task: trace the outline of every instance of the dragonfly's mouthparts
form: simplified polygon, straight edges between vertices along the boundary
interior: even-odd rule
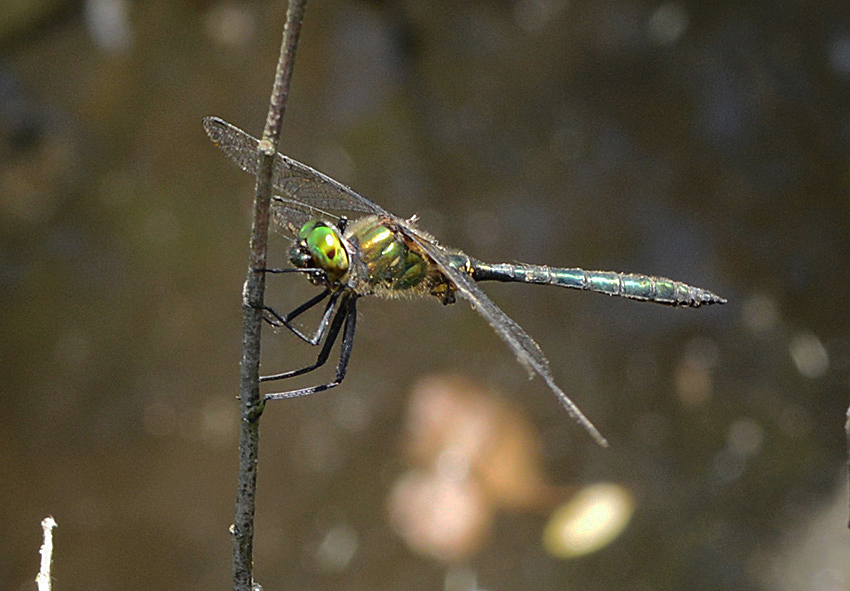
[[[290,251],[290,261],[296,268],[305,269],[314,266],[313,262],[313,258],[303,241],[295,244]]]

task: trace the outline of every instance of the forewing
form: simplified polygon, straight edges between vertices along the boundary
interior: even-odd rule
[[[343,212],[362,212],[389,215],[384,209],[342,184],[314,169],[277,152],[274,163],[272,182],[274,190],[305,206],[325,210],[333,210]],[[258,140],[240,129],[216,117],[206,117],[203,121],[204,129],[212,141],[229,158],[245,171],[255,175],[257,171],[258,161]]]
[[[340,217],[327,211],[307,205],[289,198],[276,195],[272,197],[271,210],[277,228],[281,233],[293,237],[293,228],[297,236],[297,230],[311,220],[322,219],[336,225]]]
[[[571,416],[586,429],[598,444],[607,448],[607,441],[577,406],[561,389],[554,381],[548,362],[540,348],[528,334],[490,299],[470,276],[452,267],[442,247],[419,233],[415,228],[405,223],[402,228],[406,235],[419,245],[457,289],[457,294],[468,301],[479,314],[486,319],[498,335],[513,351],[522,365],[541,376]]]
[[[468,301],[475,310],[487,320],[499,336],[511,349],[523,365],[543,378],[572,417],[583,426],[600,445],[607,446],[606,440],[555,382],[547,360],[538,346],[524,330],[512,320],[491,301],[472,278],[452,267],[442,247],[409,224],[342,184],[304,164],[278,153],[275,157],[272,182],[274,189],[286,197],[275,199],[273,206],[275,218],[282,227],[288,222],[295,224],[316,212],[327,215],[326,210],[362,212],[386,216],[396,221],[403,232],[427,254],[455,287],[459,295]],[[232,160],[247,173],[256,174],[258,163],[258,140],[240,129],[218,118],[208,117],[202,121],[209,138]]]

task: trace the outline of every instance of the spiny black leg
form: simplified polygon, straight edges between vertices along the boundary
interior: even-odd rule
[[[281,315],[271,307],[267,306],[261,308],[273,316],[272,318],[264,317],[264,320],[275,327],[285,326],[302,340],[314,346],[318,344],[327,332],[329,322],[334,308],[341,292],[338,291],[333,293],[329,290],[325,291],[304,303],[292,311],[285,315]],[[326,306],[318,326],[312,337],[308,337],[290,323],[295,318],[324,300],[328,295],[332,295]]]
[[[317,360],[314,364],[298,369],[276,374],[260,377],[261,382],[285,379],[308,373],[320,367],[326,363],[332,348],[339,334],[343,323],[346,319],[351,300],[346,298],[340,306],[329,328],[325,341],[319,354]]]
[[[324,391],[339,385],[345,377],[353,346],[356,322],[356,302],[357,296],[353,296],[344,301],[335,319],[322,353],[331,348],[327,346],[328,341],[332,344],[338,334],[339,328],[337,319],[344,317],[345,325],[339,361],[337,367],[335,379],[327,384],[290,391],[265,395],[263,399],[263,404],[269,400],[300,397]],[[313,368],[304,368],[311,371],[321,364],[317,363]]]
[[[319,276],[321,278],[326,278],[326,273],[322,269],[308,268],[287,267],[285,268],[254,268],[253,271],[260,273],[271,273],[275,274],[290,273],[298,273],[311,274],[315,276]]]
[[[319,303],[330,294],[330,290],[326,290],[300,305],[295,309],[283,316],[269,306],[264,306],[260,307],[271,314],[274,318],[270,319],[263,318],[274,327],[286,326],[286,323]]]
[[[328,279],[327,274],[324,270],[316,268],[304,268],[289,267],[285,268],[254,268],[252,272],[263,273],[274,273],[278,274],[287,273],[301,273],[309,275],[310,281],[316,285],[324,285],[328,283]]]

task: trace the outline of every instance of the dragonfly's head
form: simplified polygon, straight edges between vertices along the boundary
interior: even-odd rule
[[[324,271],[330,282],[335,282],[342,278],[348,271],[349,265],[348,255],[341,238],[336,229],[320,220],[311,220],[300,229],[298,239],[290,251],[290,260],[295,267],[305,269],[318,269]]]

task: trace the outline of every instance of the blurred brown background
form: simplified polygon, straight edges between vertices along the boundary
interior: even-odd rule
[[[343,181],[400,216],[420,215],[423,228],[478,258],[652,273],[704,286],[730,298],[727,307],[679,310],[545,287],[486,285],[494,300],[539,342],[559,382],[611,441],[611,450],[599,450],[562,411],[541,380],[531,381],[482,319],[462,303],[363,301],[349,378],[334,392],[273,405],[263,417],[255,562],[257,579],[268,589],[452,589],[454,567],[411,551],[390,527],[385,507],[392,482],[404,471],[403,422],[410,388],[423,376],[446,370],[498,388],[537,430],[547,480],[565,486],[612,480],[630,487],[638,506],[624,536],[596,554],[568,562],[549,556],[540,544],[545,514],[501,513],[481,549],[463,563],[483,590],[850,589],[843,427],[850,375],[847,285],[850,259],[850,6],[845,2],[746,1],[526,0],[479,2],[365,2],[350,0],[309,4],[280,149]],[[54,575],[56,590],[214,589],[230,587],[230,525],[236,480],[237,376],[252,180],[227,162],[202,133],[201,117],[215,114],[257,135],[262,128],[285,14],[285,2],[9,2],[0,8],[0,263],[2,402],[0,417],[0,588],[30,589],[38,566],[39,520],[51,513],[58,521]],[[288,335],[266,335],[263,366],[268,372],[299,366],[316,354]],[[272,277],[268,301],[287,311],[316,292],[302,277]],[[277,240],[277,262],[285,263],[285,242]]]

